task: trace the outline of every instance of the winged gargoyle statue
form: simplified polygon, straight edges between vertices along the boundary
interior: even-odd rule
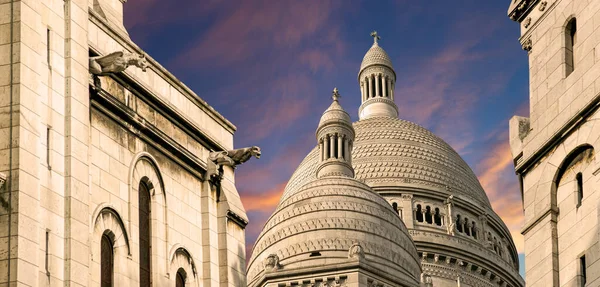
[[[118,51],[104,56],[89,57],[89,70],[94,78],[94,84],[98,89],[100,86],[100,82],[98,76],[103,76],[118,73],[124,71],[128,66],[132,65],[141,68],[145,72],[148,66],[145,54],[126,53],[122,51]]]
[[[220,184],[223,174],[222,166],[229,166],[233,168],[247,161],[252,157],[260,158],[261,154],[261,149],[257,146],[243,148],[226,151],[211,152],[208,157],[206,179],[217,186],[220,190]]]

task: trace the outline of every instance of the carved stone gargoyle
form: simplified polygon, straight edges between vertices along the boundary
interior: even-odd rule
[[[261,154],[261,149],[257,146],[253,146],[244,148],[226,151],[211,152],[208,157],[207,166],[206,179],[216,186],[219,193],[220,189],[220,183],[223,176],[223,166],[228,166],[234,168],[247,161],[252,157],[260,158]]]
[[[89,57],[89,70],[94,78],[94,84],[96,88],[100,88],[100,81],[98,77],[121,72],[131,65],[141,68],[145,72],[148,66],[145,54],[126,53],[122,51],[118,51],[104,56]]]

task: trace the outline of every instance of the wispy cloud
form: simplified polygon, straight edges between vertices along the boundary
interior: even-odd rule
[[[496,131],[493,135],[491,139],[493,143],[486,155],[476,167],[478,173],[478,177],[490,200],[494,209],[502,219],[510,230],[516,245],[518,252],[523,252],[524,243],[520,230],[524,220],[519,188],[516,176],[514,174],[513,163],[508,140],[508,130],[504,128]]]

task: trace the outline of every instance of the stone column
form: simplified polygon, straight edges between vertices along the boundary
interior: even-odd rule
[[[348,154],[348,158],[347,160],[350,165],[352,165],[352,155],[351,157],[352,153],[353,143],[354,142],[348,141],[348,151],[347,156]]]
[[[326,134],[323,140],[324,147],[323,150],[323,160],[327,160],[329,157],[329,136],[327,135]]]
[[[376,75],[375,82],[375,96],[381,96],[380,89],[380,79],[381,75]]]
[[[389,83],[387,77],[384,77],[382,81],[382,83],[384,87],[382,87],[383,93],[383,97],[387,98],[388,97]]]
[[[366,91],[366,83],[365,81],[361,81],[361,85],[362,101],[363,102],[365,101],[367,96]]]
[[[322,140],[320,141],[319,142],[319,147],[320,157],[320,161],[323,161],[324,159],[324,152],[323,147],[324,149],[323,145],[324,145]]]
[[[373,80],[373,75],[371,75],[370,77],[369,75],[368,88],[368,98],[373,98],[374,96],[372,92],[373,82],[374,78]]]
[[[337,137],[338,147],[337,145],[338,150],[337,157],[338,159],[342,159],[343,152],[342,151],[343,148],[342,135],[337,135]]]
[[[391,94],[391,99],[394,100],[394,94],[395,84],[393,81],[391,84],[391,89],[390,96]]]
[[[334,143],[335,139],[333,134],[331,135],[329,135],[330,147],[330,153],[329,158],[333,158],[335,155],[335,145]]]
[[[343,147],[345,152],[344,155],[344,160],[347,162],[349,162],[350,158],[350,152],[348,143],[348,139],[346,137],[344,140],[344,145]]]
[[[389,78],[386,79],[387,85],[387,94],[389,98],[393,100],[392,93],[391,79]]]

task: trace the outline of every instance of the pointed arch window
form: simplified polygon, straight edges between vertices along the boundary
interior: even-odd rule
[[[575,63],[576,57],[574,48],[577,43],[577,23],[576,18],[572,18],[567,24],[565,28],[565,57],[566,75],[567,77],[574,71],[575,67]]]
[[[140,182],[139,187],[139,227],[139,247],[140,261],[139,265],[140,279],[140,287],[144,287],[151,286],[151,222],[150,211],[151,213],[150,204],[150,193],[147,186],[144,182]]]
[[[184,287],[185,285],[185,281],[186,277],[185,270],[184,272],[183,268],[179,268],[176,275],[176,287]]]
[[[101,287],[113,287],[113,280],[114,258],[113,242],[107,234],[103,234],[101,241]]]

